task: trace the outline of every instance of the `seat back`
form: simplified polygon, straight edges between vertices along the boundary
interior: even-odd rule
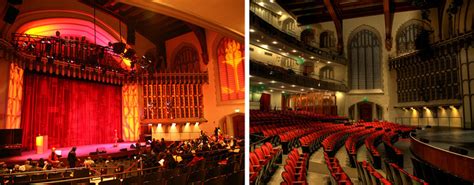
[[[120,185],[120,183],[121,183],[119,179],[115,179],[111,180],[103,181],[99,182],[99,185]]]
[[[209,185],[222,185],[226,184],[226,177],[227,179],[226,175],[223,175],[216,177],[206,180],[204,184]]]
[[[185,185],[187,184],[188,176],[190,175],[186,174],[180,174],[182,175],[172,177],[167,180],[167,184],[178,185]]]

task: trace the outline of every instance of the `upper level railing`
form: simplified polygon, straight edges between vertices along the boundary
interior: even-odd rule
[[[48,62],[52,63],[57,60],[60,61],[64,61],[68,63],[84,65],[84,67],[103,68],[107,68],[112,71],[117,71],[121,72],[125,71],[126,66],[122,62],[122,58],[118,54],[114,53],[112,48],[108,46],[102,46],[91,43],[84,38],[74,37],[64,37],[64,38],[52,36],[45,36],[15,33],[14,32],[11,43],[16,50],[36,57],[38,61],[39,61],[46,56]]]
[[[327,90],[336,91],[346,92],[350,89],[343,83],[332,82],[318,79],[311,76],[306,76],[297,74],[293,71],[278,66],[268,65],[261,62],[250,60],[250,74],[286,83],[298,85],[306,87],[313,87],[317,89],[323,89]]]
[[[347,65],[347,59],[342,55],[337,54],[336,52],[332,52],[321,49],[305,43],[290,35],[276,28],[272,25],[261,18],[254,13],[250,11],[250,22],[251,26],[268,36],[277,39],[281,42],[291,47],[299,50],[304,51],[325,60],[329,60],[340,64]]]

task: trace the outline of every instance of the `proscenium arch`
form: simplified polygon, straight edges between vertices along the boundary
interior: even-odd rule
[[[382,40],[383,41],[381,36],[378,30],[371,26],[367,25],[364,24],[359,26],[352,31],[351,32],[346,43],[347,43],[347,57],[349,61],[348,67],[349,71],[347,74],[349,75],[347,79],[351,79],[352,77],[352,67],[351,50],[351,45],[353,40],[359,33],[368,32],[373,34],[377,40],[378,44],[378,51],[379,69],[380,87],[375,87],[376,85],[374,80],[373,88],[362,88],[363,90],[366,89],[379,89],[383,90],[384,87],[383,82],[383,47],[384,49]],[[352,80],[349,80],[349,85],[353,90],[352,85]],[[375,67],[373,73],[375,75]],[[358,76],[359,75],[359,71],[357,71]],[[373,76],[374,79],[376,77],[374,76]]]

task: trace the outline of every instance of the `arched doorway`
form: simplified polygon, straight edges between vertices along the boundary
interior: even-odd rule
[[[376,120],[382,120],[383,118],[383,110],[382,106],[373,102],[365,101],[361,102],[359,102],[349,107],[349,116],[351,119],[358,120],[363,120],[367,122],[373,121]]]
[[[225,116],[224,120],[223,121],[222,126],[220,126],[224,133],[232,136],[240,138],[244,138],[245,136],[245,114],[243,113],[235,113]]]

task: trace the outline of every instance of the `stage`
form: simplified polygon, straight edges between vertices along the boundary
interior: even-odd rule
[[[131,142],[124,142],[122,143],[118,143],[118,147],[113,147],[114,143],[89,145],[77,146],[76,154],[81,160],[90,156],[94,159],[101,157],[105,158],[109,156],[113,157],[113,158],[129,156],[135,153],[135,149],[130,148],[131,144],[136,144]],[[24,164],[24,160],[25,161],[30,158],[35,161],[36,161],[42,158],[46,160],[51,152],[51,148],[42,154],[36,154],[36,151],[32,151],[22,152],[21,156],[15,156],[3,158],[0,158],[0,162],[4,162],[10,165],[15,164]],[[57,147],[56,151],[61,151],[61,156],[60,160],[66,164],[67,164],[67,156],[72,147],[58,148]],[[97,155],[90,155],[91,152],[96,152],[97,148],[101,148],[105,149],[106,153],[102,153]],[[119,151],[124,148],[128,151]]]
[[[459,128],[434,127],[433,127],[431,128],[427,128],[417,133],[417,138],[424,138],[429,140],[429,145],[446,150],[449,150],[449,146],[454,146],[459,147],[465,149],[469,151],[468,156],[474,157],[474,130],[467,130]]]

